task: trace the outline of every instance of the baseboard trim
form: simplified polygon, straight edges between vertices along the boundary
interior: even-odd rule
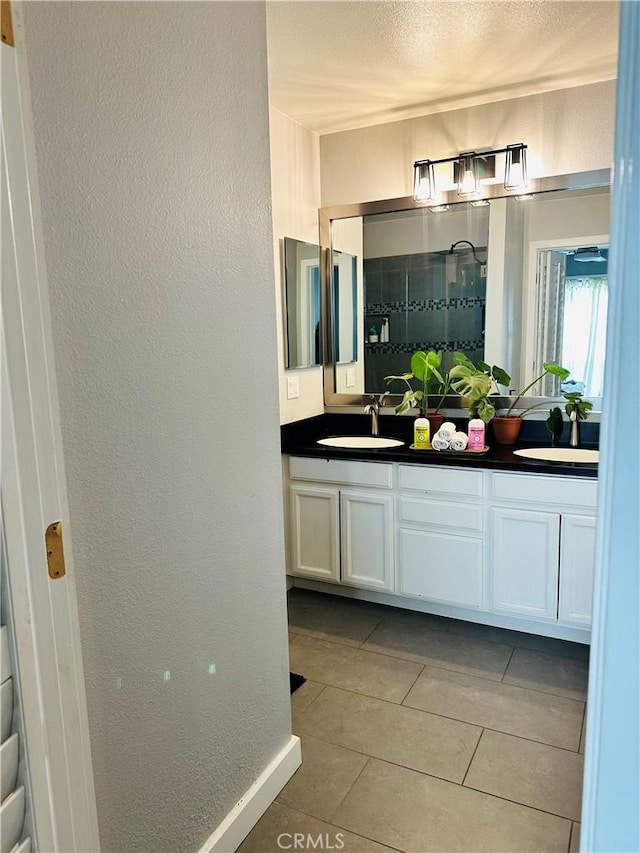
[[[292,734],[290,740],[269,764],[212,834],[200,849],[199,853],[229,853],[236,850],[301,764],[301,750],[300,739]]]

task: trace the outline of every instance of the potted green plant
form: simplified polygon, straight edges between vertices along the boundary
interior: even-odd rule
[[[501,368],[496,365],[491,366],[480,359],[476,366],[464,353],[454,352],[453,356],[454,364],[449,373],[451,386],[459,395],[465,399],[468,409],[469,418],[480,418],[486,425],[495,417],[495,407],[489,399],[490,395],[499,395],[498,385],[508,385],[511,377]]]
[[[578,447],[580,443],[580,433],[579,424],[581,420],[586,420],[589,416],[593,404],[582,399],[582,391],[566,391],[562,394],[566,400],[565,409],[570,421],[570,437],[569,444],[573,447]]]
[[[450,389],[450,381],[449,374],[441,370],[442,360],[442,351],[437,352],[431,350],[427,352],[417,351],[412,354],[410,365],[411,371],[401,375],[391,375],[384,378],[387,384],[397,380],[403,381],[407,385],[407,389],[404,393],[402,401],[395,407],[396,414],[402,414],[413,408],[418,408],[421,415],[429,419],[432,434],[436,432],[442,424],[445,416],[439,411]],[[434,408],[429,409],[429,402],[432,397],[437,397]],[[417,389],[410,383],[414,379],[421,383],[422,387]]]
[[[554,363],[544,363],[542,373],[535,378],[515,396],[504,414],[496,414],[493,423],[493,431],[496,442],[502,445],[512,445],[517,441],[520,431],[523,417],[529,412],[545,404],[545,402],[533,404],[516,415],[512,414],[521,398],[535,385],[548,375],[557,376],[563,383],[569,376],[568,370]]]

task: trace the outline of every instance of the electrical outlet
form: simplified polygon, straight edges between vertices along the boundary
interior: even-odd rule
[[[346,373],[346,387],[350,388],[355,385],[355,368],[347,368]]]
[[[287,399],[295,399],[299,397],[299,380],[298,376],[287,376]]]

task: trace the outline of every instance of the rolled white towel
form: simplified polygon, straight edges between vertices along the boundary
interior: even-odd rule
[[[450,445],[449,439],[441,436],[440,431],[431,439],[432,448],[437,451],[440,451],[449,449]]]
[[[456,431],[456,427],[454,423],[450,422],[444,422],[440,427],[437,433],[441,438],[445,438],[450,441]]]
[[[457,430],[454,434],[450,442],[450,446],[452,450],[458,451],[462,451],[466,450],[468,443],[468,437],[466,433]]]

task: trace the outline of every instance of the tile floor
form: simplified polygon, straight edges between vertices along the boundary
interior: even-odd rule
[[[586,646],[293,588],[289,594],[290,666],[308,680],[292,697],[293,730],[302,740],[303,764],[241,846],[242,853],[278,853],[282,850],[405,851],[416,853],[459,851],[504,853],[578,850],[588,652]]]

